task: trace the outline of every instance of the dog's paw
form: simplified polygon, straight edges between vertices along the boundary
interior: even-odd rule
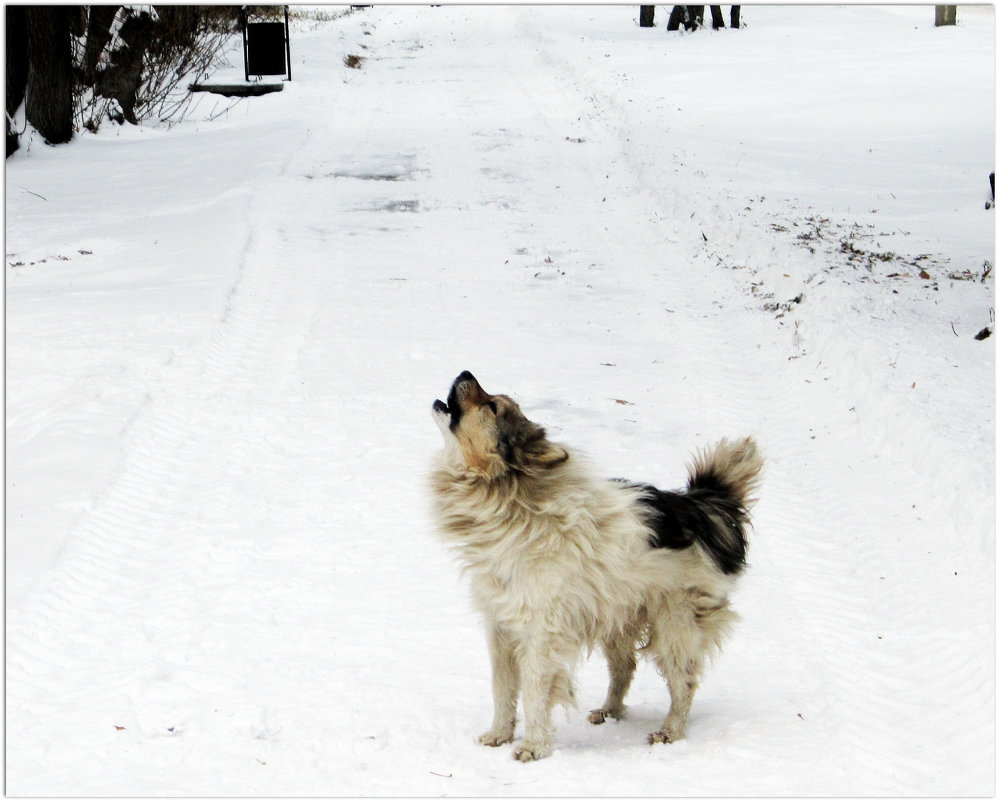
[[[513,755],[515,759],[521,762],[529,762],[538,760],[550,755],[550,747],[542,743],[538,743],[523,741],[514,749]]]
[[[649,744],[661,743],[666,744],[675,742],[679,740],[684,739],[684,735],[680,734],[676,734],[670,731],[664,730],[659,730],[648,735],[647,740]]]
[[[620,720],[624,717],[623,709],[597,709],[591,711],[588,716],[588,721],[594,725],[601,725],[609,718]]]
[[[478,738],[478,742],[483,745],[491,747],[497,747],[512,742],[514,735],[512,730],[490,730]]]

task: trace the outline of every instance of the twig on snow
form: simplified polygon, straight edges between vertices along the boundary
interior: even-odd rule
[[[37,193],[27,189],[21,186],[22,191],[32,195],[41,199],[44,201],[48,202],[48,198],[45,197]]]

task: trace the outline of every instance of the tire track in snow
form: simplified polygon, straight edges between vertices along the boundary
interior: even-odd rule
[[[186,662],[205,663],[204,619],[239,577],[215,559],[230,547],[210,528],[225,516],[218,509],[234,502],[230,494],[245,432],[241,403],[264,386],[278,393],[286,380],[287,360],[298,344],[293,330],[310,299],[309,288],[277,268],[255,227],[267,228],[267,216],[259,196],[248,200],[248,224],[236,279],[208,347],[192,348],[169,366],[125,435],[124,458],[115,478],[76,526],[61,557],[8,620],[8,723],[20,733],[7,752],[11,775],[26,779],[25,770],[38,759],[31,749],[43,743],[100,742],[113,723],[146,731],[155,724],[161,736],[181,729],[165,720],[152,724],[150,700],[157,686],[176,696],[175,678]],[[46,755],[50,781],[85,771],[78,752],[53,746]],[[191,708],[172,711],[175,718],[191,717]],[[31,792],[31,785],[12,785],[11,790]],[[279,183],[287,171],[287,161],[274,180]],[[290,148],[289,160],[305,145]]]
[[[321,205],[276,224],[256,197],[238,271],[209,342],[178,357],[128,432],[125,462],[118,477],[73,536],[70,548],[20,613],[11,637],[9,682],[21,706],[11,711],[24,746],[10,749],[10,763],[20,776],[39,759],[27,744],[70,740],[119,750],[93,733],[113,721],[153,742],[165,732],[233,741],[228,756],[238,764],[247,757],[247,744],[276,737],[281,724],[265,713],[280,703],[286,742],[293,728],[315,733],[329,724],[316,718],[329,705],[371,655],[392,656],[383,642],[366,643],[363,655],[349,650],[341,668],[316,651],[316,642],[335,641],[336,615],[352,614],[351,601],[372,591],[369,564],[385,547],[362,536],[343,544],[318,542],[309,530],[288,532],[297,521],[328,535],[328,524],[315,520],[310,492],[328,490],[320,476],[338,441],[333,421],[347,419],[353,409],[345,407],[371,379],[369,364],[344,364],[344,381],[353,384],[342,398],[300,387],[303,351],[320,317],[315,305],[351,279],[326,275],[314,236],[299,244],[302,234],[328,228]],[[300,209],[304,188],[299,174],[311,172],[328,147],[314,138],[295,151],[266,200],[279,208]],[[85,777],[93,751],[70,746],[47,755],[54,779],[37,778],[36,790],[60,789],[59,776]],[[290,675],[324,688],[325,703],[309,709],[283,679]],[[55,688],[78,703],[75,712],[40,701]],[[365,710],[367,689],[352,688],[358,712],[338,711],[341,725]],[[336,514],[362,522],[362,512],[341,498]],[[220,667],[238,665],[238,672],[222,685],[211,677]],[[323,429],[312,432],[294,416],[303,410]],[[324,316],[347,312],[359,322],[363,312],[348,305]],[[346,293],[354,301],[366,299],[371,287]],[[304,478],[306,486],[267,486],[272,477],[288,485]],[[132,750],[161,759],[160,750],[140,749],[141,741]],[[268,687],[267,700],[255,702],[259,685]],[[250,491],[275,492],[261,503]],[[29,643],[29,633],[47,643],[42,649]],[[372,211],[361,218],[370,227],[379,215]],[[266,655],[258,660],[240,658],[257,651]],[[377,710],[383,703],[374,696],[368,706]],[[281,670],[268,666],[270,658],[280,660]],[[302,512],[294,507],[303,500],[311,503]],[[357,575],[339,569],[342,562]]]
[[[884,481],[871,481],[877,458],[885,453],[888,444],[904,440],[884,429],[871,439],[843,410],[832,419],[815,419],[811,409],[846,408],[846,398],[827,394],[820,363],[754,357],[743,341],[732,341],[733,317],[750,329],[765,337],[766,318],[754,322],[739,311],[737,294],[722,301],[730,310],[705,319],[705,342],[725,343],[702,357],[713,378],[706,384],[726,401],[717,405],[720,418],[737,417],[740,405],[765,411],[757,430],[768,460],[750,555],[754,575],[748,581],[764,616],[779,616],[787,604],[793,608],[794,627],[783,631],[799,648],[784,667],[790,677],[819,669],[823,708],[804,715],[811,724],[820,723],[831,761],[842,763],[841,792],[953,792],[955,779],[944,767],[964,763],[969,787],[977,786],[979,766],[965,755],[973,753],[978,727],[966,725],[974,717],[963,688],[980,673],[980,667],[960,649],[940,649],[947,620],[922,593],[911,593],[912,577],[896,575],[897,548],[911,548],[909,543],[884,536],[899,529],[892,517],[914,517],[898,501],[919,496],[907,488],[922,479],[898,470],[896,497],[885,498],[877,491]],[[917,584],[936,583],[942,571],[927,571]],[[856,470],[832,473],[844,461]],[[805,694],[797,700],[804,709],[812,706]]]
[[[959,648],[943,648],[948,617],[921,593],[911,593],[911,577],[896,575],[894,549],[911,547],[883,536],[898,529],[884,509],[885,501],[864,479],[891,435],[867,439],[844,412],[835,419],[810,420],[807,410],[840,406],[821,397],[820,372],[798,362],[758,361],[743,344],[732,342],[730,315],[712,315],[701,329],[705,342],[727,343],[700,354],[711,375],[703,377],[708,392],[724,399],[711,411],[721,419],[737,419],[740,405],[765,411],[757,430],[768,460],[750,553],[751,572],[745,587],[755,606],[743,610],[743,615],[787,620],[782,630],[792,645],[782,666],[791,688],[808,672],[818,688],[801,683],[796,701],[809,726],[818,728],[826,761],[841,763],[842,782],[837,792],[951,792],[955,779],[943,766],[965,763],[969,787],[976,786],[979,768],[971,757],[980,727],[966,724],[980,713],[967,700],[965,686],[980,681],[982,667]],[[829,475],[827,466],[840,463],[844,451],[857,469],[853,473]],[[906,477],[898,476],[898,499],[907,496]],[[769,662],[773,656],[765,648],[751,659]],[[939,581],[929,568],[920,583]],[[763,643],[744,643],[746,652]],[[772,637],[772,626],[758,629]],[[788,728],[796,722],[787,714]]]

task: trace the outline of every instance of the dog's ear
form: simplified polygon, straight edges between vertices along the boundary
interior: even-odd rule
[[[569,454],[565,449],[547,440],[543,429],[539,429],[539,436],[528,444],[522,451],[523,466],[528,470],[547,470],[565,462],[569,459]]]
[[[496,418],[496,453],[508,469],[514,472],[529,474],[536,474],[549,469],[566,461],[569,457],[568,453],[561,447],[547,440],[545,429],[526,418],[516,405],[507,408]]]
[[[539,473],[568,461],[568,452],[564,448],[549,441],[543,428],[531,423],[531,429],[528,435],[521,440],[520,446],[512,451],[513,458],[512,464],[524,473]]]

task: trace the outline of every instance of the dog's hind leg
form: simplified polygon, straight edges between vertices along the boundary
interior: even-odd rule
[[[589,722],[598,725],[604,723],[607,718],[621,719],[624,715],[624,698],[629,688],[636,668],[635,638],[625,635],[606,639],[603,644],[603,650],[607,658],[610,677],[610,682],[607,695],[601,707],[591,711],[588,717]]]
[[[489,746],[498,746],[513,741],[516,719],[516,707],[519,688],[519,673],[514,646],[508,635],[496,625],[490,631],[489,641],[492,669],[492,683],[494,707],[494,717],[491,729],[478,739],[481,744]]]
[[[671,698],[670,709],[660,729],[648,735],[648,743],[666,743],[684,739],[689,715],[706,657],[719,646],[724,634],[737,617],[726,600],[691,588],[684,592],[669,593],[664,596],[654,619],[654,630],[651,646],[658,669],[667,681]]]

